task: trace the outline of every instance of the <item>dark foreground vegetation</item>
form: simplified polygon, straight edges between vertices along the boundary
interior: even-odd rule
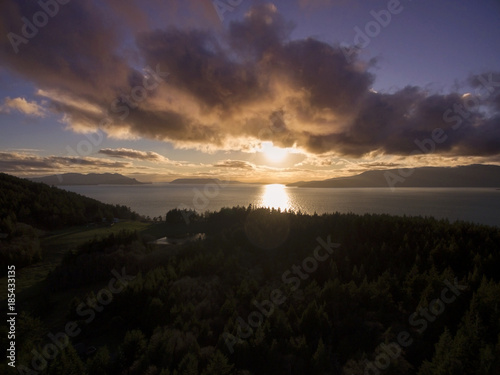
[[[45,296],[70,295],[61,322],[47,327],[47,317],[58,313],[46,302],[19,316],[17,330],[18,368],[24,374],[226,375],[231,374],[420,374],[500,374],[500,229],[467,223],[450,223],[429,218],[406,218],[377,215],[332,214],[318,216],[238,207],[200,216],[190,213],[189,225],[182,221],[183,212],[172,210],[161,224],[151,224],[178,233],[206,233],[205,239],[167,247],[152,245],[149,237],[137,232],[122,232],[88,242],[66,256],[62,262],[48,277]],[[54,342],[50,337],[58,337],[60,347],[52,357],[46,345]],[[64,343],[65,331],[71,337],[71,344]],[[1,332],[1,340],[6,341],[7,332]],[[11,370],[5,365],[1,373]]]
[[[39,238],[45,231],[65,228],[78,225],[102,225],[103,221],[111,224],[115,218],[127,220],[138,220],[140,216],[125,206],[105,204],[96,200],[71,192],[52,187],[43,183],[36,183],[0,172],[0,254],[1,276],[6,273],[5,265],[14,263],[18,267],[25,266],[41,260],[43,256]]]

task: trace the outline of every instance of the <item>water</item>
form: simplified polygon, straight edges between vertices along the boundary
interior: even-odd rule
[[[310,214],[335,212],[363,214],[368,213],[384,213],[396,215],[419,216],[432,216],[438,218],[446,218],[451,221],[462,220],[491,225],[500,226],[500,190],[489,188],[402,188],[392,191],[388,188],[307,188],[287,187],[283,185],[251,185],[244,184],[219,186],[215,184],[201,185],[186,185],[162,183],[134,185],[63,186],[63,188],[107,203],[125,205],[143,215],[152,217],[163,216],[170,210],[176,208],[191,208],[199,212],[216,211],[223,207],[255,205],[300,211]]]

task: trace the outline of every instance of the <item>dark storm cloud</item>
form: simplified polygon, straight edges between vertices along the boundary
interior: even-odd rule
[[[21,33],[23,16],[29,18],[39,10],[37,2],[1,2],[0,7],[0,60],[11,70],[33,81],[53,111],[66,115],[64,119],[73,130],[86,131],[99,127],[114,137],[142,137],[173,142],[178,147],[208,150],[250,149],[252,140],[269,140],[281,147],[296,146],[316,155],[324,153],[353,156],[362,156],[370,153],[404,155],[429,152],[453,156],[485,156],[500,154],[500,73],[492,72],[470,77],[471,94],[467,95],[456,93],[434,94],[417,87],[407,87],[391,93],[378,93],[371,90],[375,77],[370,71],[373,62],[364,62],[354,55],[347,61],[340,47],[312,39],[290,40],[291,26],[272,4],[253,6],[241,21],[231,23],[225,32],[170,26],[150,30],[146,21],[162,5],[156,0],[146,1],[151,10],[141,13],[140,2],[132,1],[125,6],[116,1],[81,0],[59,5],[59,12],[15,53],[7,36],[9,32]],[[146,67],[158,70],[155,88],[145,87]],[[181,2],[169,0],[168,5],[192,8],[196,2]],[[131,92],[141,87],[144,95],[130,103]],[[431,147],[427,141],[439,132],[440,140]]]
[[[0,3],[0,12],[2,20],[0,24],[0,59],[11,69],[36,82],[41,88],[74,91],[80,96],[99,100],[100,95],[110,91],[117,77],[127,73],[129,69],[124,59],[116,54],[119,40],[119,36],[112,23],[106,20],[106,7],[90,0],[72,1],[64,5],[58,4],[58,10],[53,17],[49,17],[45,26],[38,27],[34,23],[34,14],[45,13],[36,1],[8,1]],[[12,37],[12,32],[25,39],[26,43],[17,44],[18,53],[16,53],[11,42]],[[32,27],[26,27],[30,22]],[[24,27],[27,33],[22,33]]]
[[[255,62],[261,61],[265,54],[272,53],[275,49],[280,50],[283,46],[283,42],[286,40],[293,29],[293,24],[285,21],[283,17],[278,13],[276,7],[271,4],[261,4],[253,7],[241,22],[231,22],[229,30],[229,40],[232,48],[248,57]]]
[[[143,55],[150,63],[159,61],[171,74],[169,82],[172,86],[176,87],[194,97],[203,110],[212,110],[218,107],[231,112],[231,106],[245,103],[251,100],[256,100],[266,91],[266,87],[260,87],[255,67],[232,61],[214,36],[197,30],[185,31],[174,29],[141,34],[137,39],[137,43]]]
[[[388,154],[403,155],[424,153],[435,153],[453,155],[473,155],[477,156],[494,155],[500,153],[499,134],[500,125],[499,116],[487,116],[479,110],[482,98],[477,98],[478,106],[471,106],[467,98],[458,94],[438,95],[429,95],[416,87],[408,87],[392,94],[366,93],[356,114],[346,131],[327,134],[311,135],[307,138],[307,148],[320,153],[334,150],[344,155],[357,156],[376,151]],[[439,142],[432,140],[435,135]]]

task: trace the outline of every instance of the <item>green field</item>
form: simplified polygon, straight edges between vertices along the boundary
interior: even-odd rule
[[[91,227],[85,226],[73,227],[62,230],[46,233],[41,239],[41,246],[43,250],[43,259],[38,263],[16,270],[16,300],[18,307],[29,308],[32,303],[41,295],[45,287],[44,281],[49,272],[56,267],[67,253],[73,251],[80,245],[92,239],[107,236],[112,233],[117,233],[122,230],[137,231],[143,233],[145,232],[153,236],[158,230],[153,229],[159,225],[135,221],[118,222],[112,226]],[[5,287],[0,290],[0,300],[4,302],[6,298],[7,292]],[[1,285],[7,285],[6,276],[1,279]]]
[[[84,294],[90,290],[99,290],[102,285],[89,285],[81,290],[72,290],[68,292],[48,293],[47,275],[61,262],[65,255],[75,250],[81,245],[91,240],[105,237],[113,233],[117,233],[123,230],[139,232],[143,238],[153,240],[182,231],[179,225],[170,225],[164,222],[157,223],[134,221],[123,221],[110,226],[106,225],[94,226],[82,226],[72,227],[61,230],[44,233],[40,238],[43,257],[40,262],[16,270],[16,308],[19,312],[24,311],[31,311],[35,306],[46,305],[49,312],[43,319],[46,327],[50,330],[65,322],[65,314],[70,300],[77,295]],[[6,306],[7,288],[0,288],[0,299],[2,306]],[[1,285],[7,285],[7,277],[1,277]]]
[[[46,316],[44,320],[45,325],[49,330],[64,321],[68,303],[76,295],[90,290],[94,286],[87,286],[83,291],[75,290],[68,292],[47,294],[47,284],[45,280],[47,276],[61,261],[66,254],[77,249],[78,246],[95,238],[105,237],[112,233],[117,233],[122,230],[136,231],[149,236],[153,239],[163,236],[164,225],[134,221],[125,221],[109,226],[90,227],[86,226],[73,227],[62,230],[46,233],[40,238],[43,251],[43,259],[38,263],[16,270],[16,309],[20,312],[30,310],[41,302],[49,306],[51,313]],[[6,306],[6,298],[7,292],[6,287],[0,289],[0,298],[2,306]],[[7,285],[7,277],[2,277],[0,285]],[[100,288],[97,284],[94,288]]]
[[[51,270],[56,267],[67,253],[75,250],[79,245],[96,238],[105,237],[112,233],[117,233],[122,230],[132,231],[136,231],[147,238],[148,236],[152,240],[168,235],[173,228],[164,222],[157,223],[153,223],[134,221],[125,221],[117,223],[112,226],[103,226],[95,227],[84,226],[72,227],[57,231],[48,232],[40,238],[43,251],[43,259],[38,263],[16,270],[16,292],[18,295],[27,289],[37,285],[43,281]],[[0,301],[6,298],[7,291],[3,287],[0,291]],[[2,285],[6,285],[6,277],[1,278]]]

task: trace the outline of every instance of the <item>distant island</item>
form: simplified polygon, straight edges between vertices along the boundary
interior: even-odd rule
[[[228,180],[222,180],[215,178],[179,178],[181,179],[176,179],[170,182],[170,184],[215,184],[219,185],[228,184],[240,184],[243,182]]]
[[[65,174],[45,176],[46,177],[32,178],[28,179],[34,182],[40,182],[55,186],[74,185],[131,185],[146,184],[135,179],[127,177],[117,173],[105,173],[101,174],[93,173],[86,174],[72,173],[65,173]]]
[[[470,166],[447,167],[426,167],[416,168],[412,170],[408,169],[396,169],[368,171],[352,176],[335,178],[319,181],[302,181],[289,184],[287,186],[305,187],[342,188],[373,187],[487,187],[496,188],[500,187],[500,166],[492,165],[468,165]]]

